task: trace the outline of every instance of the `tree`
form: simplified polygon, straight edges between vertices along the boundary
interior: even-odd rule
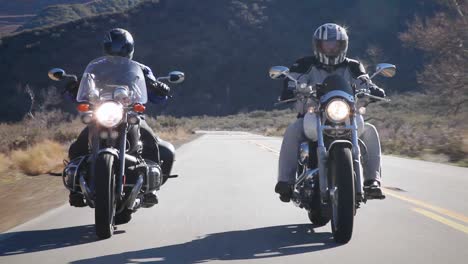
[[[407,45],[421,50],[425,52],[427,61],[423,71],[419,73],[418,80],[426,89],[427,93],[435,105],[442,106],[448,110],[448,114],[460,114],[468,104],[468,75],[466,75],[466,67],[468,64],[468,24],[464,15],[468,13],[468,2],[465,0],[440,0],[439,2],[445,7],[445,11],[437,14],[430,18],[424,20],[418,17],[409,25],[408,31],[400,35],[401,40]]]

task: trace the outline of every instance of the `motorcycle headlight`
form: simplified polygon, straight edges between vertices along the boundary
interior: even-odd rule
[[[123,109],[122,105],[119,104],[114,102],[106,102],[101,105],[95,112],[96,118],[100,124],[106,127],[110,128],[115,126],[121,122],[123,118]]]
[[[341,100],[337,99],[335,99],[330,102],[326,107],[326,114],[328,118],[331,122],[332,121],[337,123],[344,122],[347,117],[349,116],[350,112],[350,106],[345,102]]]

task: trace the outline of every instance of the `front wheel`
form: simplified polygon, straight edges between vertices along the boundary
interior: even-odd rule
[[[342,146],[338,146],[333,148],[329,156],[330,199],[332,210],[332,232],[336,243],[348,243],[352,236],[355,209],[355,196],[354,175],[351,150],[347,147]]]
[[[96,235],[101,239],[106,239],[112,237],[114,230],[114,221],[116,209],[115,186],[115,173],[113,167],[114,156],[105,152],[104,154],[98,156],[95,162],[95,174],[94,172],[95,180],[95,221]]]

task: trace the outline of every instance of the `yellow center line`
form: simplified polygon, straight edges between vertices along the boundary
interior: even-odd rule
[[[441,216],[432,212],[419,208],[413,208],[412,210],[427,217],[446,225],[451,227],[466,234],[468,234],[468,227],[448,219]]]
[[[419,200],[413,199],[396,193],[387,189],[386,188],[385,193],[386,194],[393,197],[424,208],[429,209],[433,211],[465,223],[468,223],[468,217],[462,214],[443,208],[432,205]],[[420,208],[413,208],[413,212],[414,211],[437,221],[447,225],[453,228],[468,234],[468,227],[431,212]],[[254,141],[249,141],[252,143],[266,150],[274,153],[278,155],[280,152],[265,145]]]
[[[437,212],[441,214],[463,222],[468,223],[468,217],[462,214],[455,212],[451,211],[447,209],[435,206],[415,199],[409,198],[388,190],[387,188],[384,193],[393,197],[410,203]]]

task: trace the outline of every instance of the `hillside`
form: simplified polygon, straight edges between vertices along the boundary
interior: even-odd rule
[[[33,14],[42,9],[50,5],[63,4],[69,4],[84,3],[92,0],[12,0],[0,0],[0,15],[14,15]]]
[[[42,10],[33,18],[20,27],[18,30],[28,30],[47,26],[51,26],[65,23],[83,18],[110,13],[121,12],[133,7],[134,7],[144,0],[96,0],[80,4],[70,4],[52,5],[47,7]]]
[[[24,88],[27,83],[36,93],[56,84],[47,79],[47,70],[53,67],[63,67],[69,72],[80,74],[89,61],[102,54],[100,43],[104,32],[111,27],[124,27],[132,32],[136,40],[135,59],[151,66],[156,73],[163,74],[176,68],[187,73],[186,83],[174,88],[174,100],[160,111],[177,115],[198,115],[202,114],[221,115],[256,109],[271,109],[280,89],[280,83],[270,80],[267,75],[268,68],[273,65],[291,65],[297,58],[311,53],[311,36],[316,27],[325,22],[334,21],[348,26],[351,39],[350,48],[351,57],[357,57],[370,64],[382,61],[395,63],[400,67],[396,78],[387,80],[379,79],[379,83],[392,92],[418,89],[416,73],[422,66],[421,52],[410,48],[403,48],[397,34],[406,30],[407,23],[417,14],[424,16],[432,14],[437,6],[430,1],[380,1],[366,0],[358,1],[334,0],[301,1],[292,6],[288,1],[270,0],[205,0],[163,0],[155,2],[144,3],[123,13],[100,16],[71,22],[51,28],[29,31],[2,39],[0,46],[0,71],[4,77],[0,79],[0,89],[10,96],[3,96],[0,100],[1,121],[18,120],[24,116],[29,106],[29,100]]]
[[[63,4],[68,4],[83,3],[91,1],[89,0],[17,0],[13,1],[9,0],[0,0],[0,38],[5,35],[11,34],[13,32],[19,29],[23,25],[35,17],[38,11],[50,5]]]

